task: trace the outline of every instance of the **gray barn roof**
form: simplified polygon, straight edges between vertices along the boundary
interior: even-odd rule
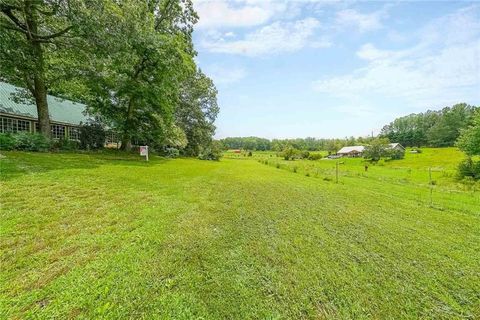
[[[347,154],[353,152],[361,153],[364,151],[365,147],[363,146],[347,146],[342,148],[336,153],[339,154]]]
[[[51,121],[77,125],[81,123],[84,123],[89,119],[84,113],[87,107],[83,104],[74,102],[69,100],[62,99],[49,95],[48,94],[47,99],[49,106],[49,113]],[[19,88],[10,84],[0,81],[0,113],[9,114],[24,117],[38,119],[36,104],[28,104],[21,102],[17,102],[12,99],[12,94],[16,92]]]

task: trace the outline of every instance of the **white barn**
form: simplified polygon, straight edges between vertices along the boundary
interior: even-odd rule
[[[361,157],[365,148],[364,146],[347,146],[342,148],[336,153],[339,155],[343,157]]]

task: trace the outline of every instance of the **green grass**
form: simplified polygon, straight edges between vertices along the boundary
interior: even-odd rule
[[[147,164],[136,157],[117,154],[53,154],[4,152],[1,160],[0,281],[0,318],[63,319],[67,318],[224,319],[363,319],[472,319],[480,317],[480,192],[463,190],[450,175],[442,176],[435,188],[431,207],[429,185],[423,181],[425,169],[435,162],[440,171],[453,170],[460,157],[458,153],[446,160],[431,149],[420,156],[369,168],[366,174],[359,159],[347,159],[338,185],[330,180],[333,161],[287,162],[269,156],[242,161],[231,159],[213,162],[190,159],[165,160],[155,157]],[[269,161],[278,161],[281,169],[257,162],[268,157]],[[301,166],[296,174],[289,170],[291,165]],[[313,170],[308,178],[303,170]],[[405,181],[408,168],[411,177]],[[445,149],[437,152],[457,152]]]

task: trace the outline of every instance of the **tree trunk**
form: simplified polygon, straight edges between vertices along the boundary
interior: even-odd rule
[[[44,79],[36,75],[34,79],[34,95],[36,103],[38,116],[39,128],[41,134],[47,137],[50,137],[51,133],[47,96],[47,92]]]
[[[131,151],[132,147],[131,138],[130,136],[124,134],[124,137],[123,135],[122,140],[120,150],[129,151]]]
[[[130,99],[128,104],[126,116],[124,126],[122,138],[121,148],[119,149],[126,151],[131,151],[132,147],[132,141],[131,133],[133,128],[132,127],[132,121],[133,117],[134,105],[133,99]]]
[[[32,93],[35,99],[37,108],[39,127],[41,134],[47,137],[51,136],[49,113],[47,97],[47,89],[45,81],[45,71],[43,49],[40,41],[34,37],[38,34],[37,16],[34,1],[25,1],[25,7],[26,24],[29,31],[26,36],[32,47],[34,63],[35,66],[33,72],[33,91]]]

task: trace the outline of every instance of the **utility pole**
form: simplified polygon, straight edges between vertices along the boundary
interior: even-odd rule
[[[430,166],[429,168],[429,177],[430,193],[430,205],[432,208],[433,204],[433,188],[432,175],[432,171]]]
[[[336,182],[338,185],[338,180],[339,168],[339,164],[337,160],[336,165]]]

